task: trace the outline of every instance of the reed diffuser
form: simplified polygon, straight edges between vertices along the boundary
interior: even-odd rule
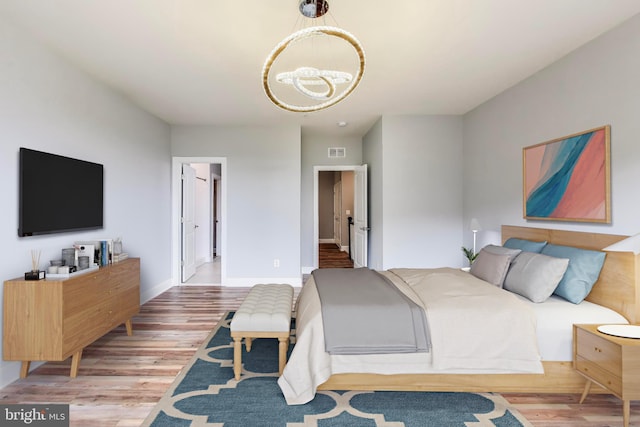
[[[25,273],[25,280],[38,280],[45,279],[46,275],[45,276],[45,271],[39,271],[40,259],[41,251],[37,250],[31,250],[31,271]]]
[[[32,267],[31,272],[35,272],[39,271],[40,255],[42,253],[38,250],[31,250],[31,255]]]

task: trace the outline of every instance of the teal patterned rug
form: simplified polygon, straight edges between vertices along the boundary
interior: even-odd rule
[[[233,380],[233,341],[230,336],[229,325],[233,313],[228,313],[198,350],[192,360],[180,373],[173,384],[143,423],[142,427],[179,427],[183,426],[266,427],[356,427],[447,427],[451,426],[470,427],[531,427],[530,423],[503,398],[498,394],[426,392],[393,392],[319,391],[314,400],[304,405],[288,406],[277,384],[278,356],[278,341],[274,339],[255,339],[250,353],[244,352],[242,357],[244,368],[240,381]]]

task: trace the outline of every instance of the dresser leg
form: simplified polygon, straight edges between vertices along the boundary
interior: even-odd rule
[[[22,361],[20,373],[20,378],[26,378],[28,374],[30,367],[30,361]]]
[[[82,349],[79,350],[79,351],[73,354],[72,359],[70,375],[70,377],[75,378],[77,377],[77,375],[81,358],[82,354]]]
[[[588,380],[586,380],[586,383],[582,394],[579,402],[581,405],[589,393],[591,387],[592,381]]]
[[[623,426],[625,427],[629,427],[630,411],[630,400],[623,400]]]
[[[132,336],[133,334],[132,324],[131,319],[129,319],[125,321],[125,325],[127,333],[128,336]]]

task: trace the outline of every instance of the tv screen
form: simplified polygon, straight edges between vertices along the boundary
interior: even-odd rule
[[[20,148],[19,159],[19,218],[18,235],[22,237],[35,235],[92,229],[103,228],[103,165],[25,148]]]

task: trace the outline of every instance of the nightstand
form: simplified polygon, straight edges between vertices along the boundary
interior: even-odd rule
[[[579,403],[582,403],[588,394],[592,383],[598,384],[608,390],[623,401],[623,418],[624,426],[628,427],[630,414],[630,400],[640,400],[640,340],[636,339],[618,337],[601,333],[597,329],[598,325],[588,325],[582,324],[573,326],[574,367],[587,381]]]

